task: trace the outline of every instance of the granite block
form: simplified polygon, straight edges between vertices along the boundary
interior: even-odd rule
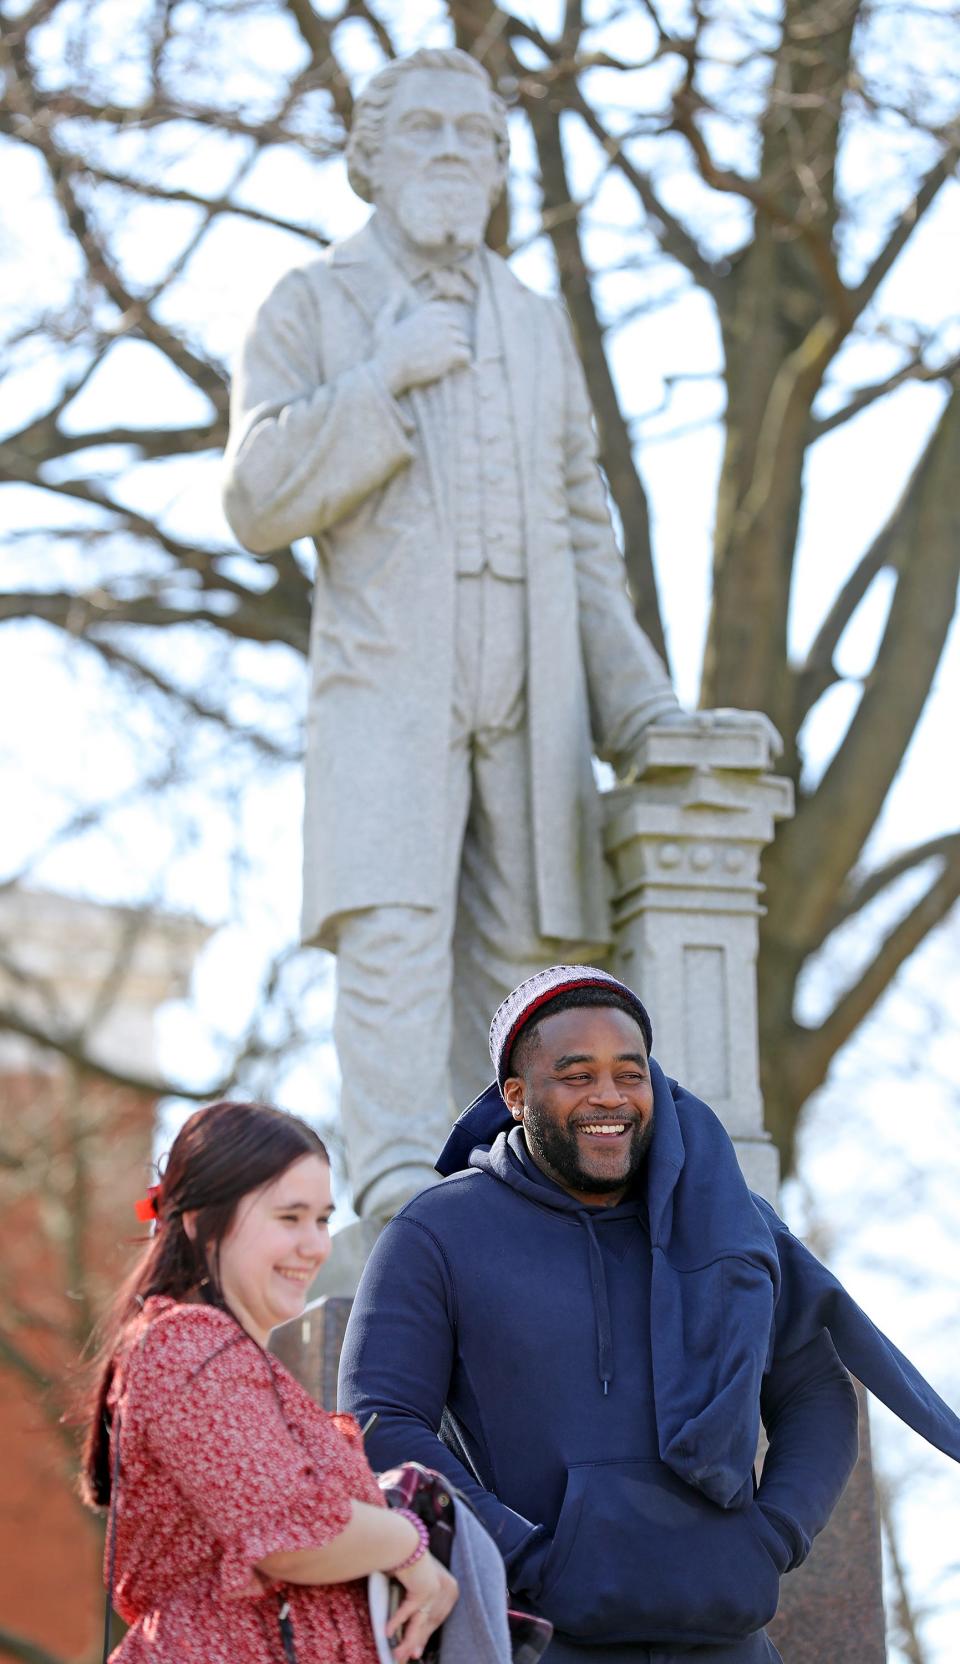
[[[307,1306],[301,1316],[276,1328],[271,1334],[270,1349],[311,1396],[325,1408],[333,1412],[337,1406],[337,1383],[339,1360],[352,1299],[331,1294],[314,1301]]]
[[[859,1385],[861,1456],[830,1523],[816,1541],[805,1564],[784,1580],[780,1608],[768,1632],[786,1664],[886,1664],[886,1650],[879,1513],[874,1489],[866,1397]]]

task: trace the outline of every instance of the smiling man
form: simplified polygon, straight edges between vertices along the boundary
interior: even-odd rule
[[[447,1178],[409,1203],[386,1228],[368,1262],[350,1319],[341,1364],[341,1405],[363,1419],[379,1412],[367,1449],[378,1468],[410,1457],[440,1470],[468,1497],[502,1550],[513,1595],[556,1625],[544,1664],[656,1664],[679,1657],[698,1664],[769,1664],[779,1656],[763,1629],[776,1610],[780,1576],[801,1562],[839,1497],[856,1455],[858,1408],[843,1361],[900,1416],[937,1446],[960,1459],[960,1422],[766,1204],[747,1189],[726,1132],[708,1107],[665,1076],[651,1056],[651,1019],[632,989],[590,966],[556,966],[525,981],[499,1006],[489,1035],[496,1080],[457,1122],[437,1166]],[[762,1419],[769,1442],[758,1489],[753,1470]]]

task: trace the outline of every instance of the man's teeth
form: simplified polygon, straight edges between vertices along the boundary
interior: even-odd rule
[[[626,1123],[595,1123],[595,1124],[583,1124],[580,1130],[591,1135],[610,1136],[621,1135],[626,1129]]]

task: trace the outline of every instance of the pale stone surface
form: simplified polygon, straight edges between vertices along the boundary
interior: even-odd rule
[[[867,1392],[856,1382],[860,1412],[860,1453],[854,1472],[827,1527],[817,1539],[806,1562],[783,1581],[779,1611],[767,1632],[788,1664],[886,1664],[887,1654],[883,1590],[881,1528],[873,1475]]]
[[[311,1300],[300,1317],[284,1323],[272,1331],[269,1344],[271,1350],[309,1393],[330,1412],[337,1409],[337,1382],[339,1359],[352,1301],[352,1297],[346,1298],[335,1293]]]
[[[775,1203],[779,1176],[776,1154],[764,1128],[758,1069],[756,963],[761,906],[760,855],[774,835],[776,821],[792,814],[791,783],[766,772],[772,761],[769,728],[759,717],[753,730],[746,720],[729,731],[695,716],[648,729],[638,749],[638,781],[608,794],[606,848],[614,873],[614,969],[643,995],[654,1020],[654,1051],[664,1070],[708,1102],[730,1131],[749,1184]]]
[[[371,1251],[384,1226],[384,1221],[369,1218],[355,1220],[332,1235],[330,1254],[311,1284],[309,1294],[311,1304],[325,1297],[352,1299],[356,1292],[362,1272]],[[438,1175],[433,1172],[432,1178],[437,1181]]]

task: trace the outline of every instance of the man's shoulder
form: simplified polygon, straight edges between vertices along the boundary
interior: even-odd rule
[[[467,1209],[471,1209],[484,1198],[483,1174],[477,1169],[469,1168],[439,1179],[437,1183],[422,1190],[401,1208],[395,1218],[430,1227],[447,1218],[456,1218]]]
[[[473,1234],[488,1227],[509,1208],[512,1192],[505,1186],[478,1169],[469,1168],[446,1177],[419,1193],[399,1211],[392,1223],[422,1231],[433,1237],[443,1248],[469,1245]]]
[[[329,302],[350,289],[352,277],[357,269],[369,266],[376,261],[376,254],[371,245],[371,234],[365,225],[360,231],[330,245],[317,254],[310,256],[287,269],[275,282],[263,302],[263,309],[307,308]]]
[[[484,248],[484,258],[488,274],[495,288],[527,306],[543,320],[551,322],[555,327],[566,328],[567,316],[563,302],[557,296],[544,293],[533,288],[519,277],[504,258],[494,251]]]
[[[268,300],[281,296],[289,300],[299,295],[303,299],[310,297],[320,297],[339,286],[339,279],[334,266],[335,247],[330,247],[290,267],[278,278],[269,292]]]
[[[751,1199],[771,1233],[776,1244],[783,1240],[793,1240],[793,1234],[786,1223],[777,1212],[768,1199],[758,1192],[750,1190]]]

